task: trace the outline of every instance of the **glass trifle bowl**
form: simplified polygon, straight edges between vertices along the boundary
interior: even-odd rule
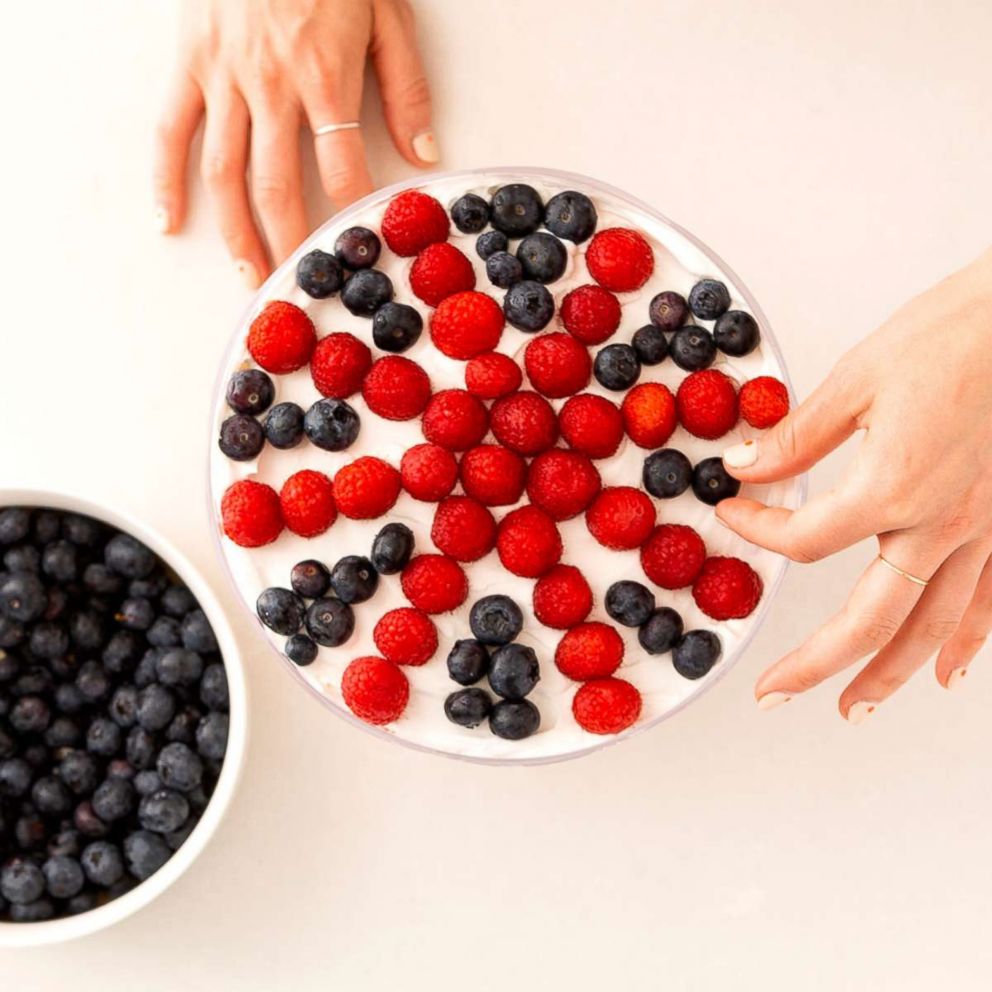
[[[539,168],[492,168],[426,175],[377,191],[326,222],[265,282],[235,332],[218,376],[211,423],[210,493],[220,554],[241,601],[290,673],[329,710],[378,736],[429,751],[487,763],[538,763],[582,755],[655,725],[697,698],[736,662],[761,624],[786,569],[786,559],[744,541],[715,520],[713,499],[727,491],[716,460],[726,447],[762,433],[734,410],[735,424],[709,440],[682,409],[679,388],[689,378],[728,376],[735,393],[751,380],[773,378],[782,400],[793,395],[781,352],[756,301],[727,265],[697,239],[641,201],[589,177]],[[670,555],[670,524],[693,530],[707,560],[743,560],[745,602],[714,608],[691,573],[669,582],[644,558]],[[389,278],[353,276],[366,261],[345,249],[340,267],[314,251],[334,256],[340,235],[356,227],[373,232],[382,248],[373,268]],[[411,564],[393,560],[378,577],[370,561],[377,536],[389,524],[414,543]],[[645,461],[658,449],[681,451],[696,478],[647,483]],[[524,392],[552,425],[538,442],[514,434],[512,408]],[[804,479],[744,487],[740,493],[773,505],[798,507],[804,495]],[[232,377],[263,364],[273,387],[244,389],[230,402]],[[589,445],[565,405],[592,418],[592,434],[618,432],[606,446]],[[485,466],[490,455],[502,498],[493,497],[466,463]],[[566,495],[567,510],[549,506],[545,482],[579,490]],[[651,632],[634,625],[652,607],[669,611]],[[509,357],[495,378],[486,378],[490,352]],[[434,491],[417,480],[414,465],[431,464]],[[310,588],[293,582],[294,565],[309,565]],[[390,294],[403,308],[371,316]],[[607,592],[625,581],[625,610]],[[686,298],[685,333],[673,329]],[[581,465],[545,450],[579,453]],[[494,247],[520,258],[490,260]],[[430,442],[423,461],[407,453]],[[730,309],[718,335],[714,316]],[[414,396],[426,379],[431,399]],[[650,305],[664,292],[669,305]]]

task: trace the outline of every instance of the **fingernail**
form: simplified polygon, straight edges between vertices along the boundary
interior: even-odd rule
[[[168,210],[163,206],[158,206],[155,211],[154,217],[155,229],[160,234],[165,234],[169,232],[171,228],[171,220]]]
[[[761,696],[757,701],[758,708],[762,710],[769,710],[774,708],[791,700],[792,696],[788,693],[780,691],[773,691]]]
[[[723,452],[722,459],[726,466],[733,468],[744,468],[752,466],[758,458],[758,450],[757,441],[749,440],[731,447]]]
[[[260,282],[257,270],[253,264],[246,260],[242,259],[235,262],[235,269],[245,286],[250,289],[254,290],[259,288]]]
[[[876,708],[876,704],[868,701],[856,701],[849,709],[846,717],[849,723],[856,724],[863,723]]]
[[[412,146],[415,154],[421,161],[431,164],[437,163],[440,159],[438,147],[434,135],[432,131],[426,131],[415,136],[412,140]]]
[[[946,684],[946,689],[951,690],[958,688],[966,676],[968,671],[966,667],[960,667],[953,670],[948,677]]]

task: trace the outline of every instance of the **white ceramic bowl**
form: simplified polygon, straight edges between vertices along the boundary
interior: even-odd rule
[[[0,506],[37,506],[81,513],[102,521],[141,540],[178,574],[196,598],[209,619],[215,633],[226,669],[230,696],[230,726],[227,750],[216,788],[198,824],[185,842],[159,871],[124,895],[88,912],[55,920],[35,923],[0,923],[0,947],[21,947],[45,945],[77,938],[99,931],[130,916],[151,902],[173,884],[190,866],[209,842],[226,812],[240,777],[247,742],[247,695],[243,669],[230,623],[220,603],[207,583],[185,556],[165,538],[128,514],[117,509],[53,491],[40,490],[0,489]]]

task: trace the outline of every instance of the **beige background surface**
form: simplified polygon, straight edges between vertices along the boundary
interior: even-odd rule
[[[839,683],[774,713],[759,713],[750,696],[757,672],[839,605],[869,546],[813,567],[792,569],[767,625],[737,669],[699,704],[658,730],[581,762],[526,770],[485,770],[391,747],[356,732],[311,702],[241,625],[255,706],[249,766],[229,819],[195,868],[158,903],[115,930],[59,949],[0,953],[0,982],[16,990],[384,989],[975,990],[989,987],[992,656],[986,651],[960,695],[945,693],[927,670],[861,728],[846,725],[834,710]],[[734,266],[765,306],[804,396],[839,354],[905,298],[974,255],[990,242],[992,138],[989,127],[991,6],[985,2],[904,0],[553,2],[420,0],[421,32],[437,92],[437,130],[449,167],[535,163],[594,174],[643,197],[702,237]],[[196,192],[189,233],[171,242],[154,235],[148,188],[150,130],[172,55],[172,2],[116,2],[20,4],[0,35],[4,136],[0,165],[4,294],[0,321],[0,482],[76,487],[129,508],[182,544],[219,587],[223,579],[208,536],[203,469],[208,400],[221,350],[245,301]],[[377,180],[395,180],[408,172],[386,141],[373,98],[366,115]],[[830,484],[845,454],[813,473],[814,490]]]

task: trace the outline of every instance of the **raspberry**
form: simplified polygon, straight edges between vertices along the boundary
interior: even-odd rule
[[[335,521],[337,514],[333,493],[333,483],[325,474],[311,470],[301,470],[290,476],[283,485],[280,494],[281,512],[286,525],[293,533],[303,537],[314,537],[326,531]]]
[[[535,615],[543,625],[556,629],[569,629],[583,622],[589,614],[593,605],[591,589],[581,572],[572,565],[557,565],[536,582],[533,593],[533,607]]]
[[[650,498],[642,491],[632,487],[621,486],[604,488],[586,512],[587,527],[598,543],[613,550],[629,550],[641,546],[651,533],[656,521],[656,509]]]
[[[747,382],[741,387],[739,395],[740,413],[744,420],[753,427],[762,429],[772,427],[782,419],[789,412],[789,397],[786,387],[781,381],[769,376],[761,376]]]
[[[736,425],[738,418],[738,401],[733,381],[723,373],[715,369],[708,369],[692,373],[683,380],[676,394],[676,404],[679,420],[684,428],[697,437],[712,440],[720,438]]]
[[[448,451],[436,445],[427,443],[417,445],[407,450],[402,457],[400,469],[403,486],[415,499],[426,502],[437,502],[451,493],[458,476],[458,465],[453,455]]]
[[[444,613],[455,609],[464,602],[468,594],[468,583],[464,571],[458,563],[445,555],[423,554],[414,557],[404,569],[401,575],[401,585],[403,592],[414,606],[428,614]]]
[[[609,677],[620,666],[624,655],[624,642],[616,629],[605,623],[593,621],[579,624],[571,629],[563,636],[556,649],[554,660],[560,671],[569,678],[578,681]]]
[[[519,366],[508,356],[495,352],[489,352],[473,358],[467,363],[465,371],[465,380],[468,391],[483,399],[494,399],[516,392],[522,383],[522,374]]]
[[[643,383],[630,390],[625,397],[622,406],[622,416],[627,434],[639,447],[653,449],[663,447],[677,426],[675,399],[665,385],[657,383]]]
[[[506,447],[526,456],[535,455],[553,446],[558,438],[558,424],[554,410],[546,399],[534,392],[522,391],[495,401],[491,410],[491,428],[497,440]]]
[[[372,364],[371,352],[368,346],[349,333],[341,332],[328,335],[317,342],[310,360],[310,372],[315,386],[323,396],[339,399],[346,399],[362,388],[362,383]]]
[[[479,292],[467,291],[457,293],[442,300],[430,318],[430,334],[435,347],[449,357],[462,360],[470,359],[485,352],[491,351],[498,345],[504,325],[503,311],[493,298]]]
[[[744,618],[752,613],[762,596],[763,584],[759,575],[745,562],[737,558],[714,556],[706,559],[693,585],[693,597],[700,610],[708,616],[719,621]]]
[[[410,607],[403,607],[386,612],[374,627],[373,640],[380,653],[389,661],[399,665],[419,666],[425,664],[436,652],[438,645],[437,628],[427,615],[421,611]]]
[[[561,538],[553,519],[542,510],[533,506],[524,506],[510,512],[498,525],[497,550],[502,564],[512,573],[523,577],[536,578],[548,572],[560,559],[562,552]]]
[[[257,364],[270,373],[281,374],[292,372],[302,367],[309,361],[316,342],[316,334],[313,323],[304,311],[291,303],[280,301],[270,301],[252,322],[248,336],[248,350]]]
[[[560,316],[563,324],[568,332],[584,345],[593,345],[601,343],[614,334],[618,328],[621,320],[621,305],[613,294],[599,286],[585,285],[570,291],[561,303]]]
[[[279,496],[269,485],[250,480],[240,480],[231,484],[224,494],[221,504],[221,513],[224,532],[232,541],[242,547],[260,547],[276,540],[284,527]]]
[[[460,562],[476,561],[494,548],[496,537],[496,523],[491,513],[483,506],[468,496],[449,496],[440,503],[436,509],[431,532],[431,539],[439,551]]]
[[[459,451],[472,447],[480,442],[488,430],[488,411],[480,400],[465,390],[449,389],[436,393],[431,398],[423,415],[422,428],[426,440],[450,450]]]
[[[433,197],[415,190],[409,190],[395,196],[386,207],[381,226],[382,234],[388,246],[398,255],[407,257],[416,255],[429,244],[446,241],[450,228],[447,214],[442,205]]]
[[[606,458],[613,455],[618,449],[623,438],[623,422],[620,412],[614,404],[605,398],[592,394],[584,393],[573,397],[566,401],[559,414],[559,420],[562,436],[571,447],[594,459]]]
[[[465,453],[461,459],[460,472],[462,485],[466,493],[474,499],[487,506],[513,505],[519,501],[523,491],[527,469],[524,460],[514,452],[502,446],[487,444],[473,448]]]
[[[409,359],[399,356],[386,356],[376,361],[366,377],[362,392],[363,397],[370,410],[386,419],[400,421],[413,419],[421,414],[427,405],[431,394],[430,380],[421,367]]]
[[[584,511],[600,490],[601,482],[599,473],[587,457],[577,452],[554,448],[537,456],[530,465],[527,478],[527,492],[531,503],[547,512],[556,521],[569,519]]]
[[[591,239],[586,254],[586,265],[593,278],[602,286],[615,292],[625,292],[639,289],[650,277],[654,268],[654,259],[651,247],[639,232],[625,228],[612,228],[600,231]]]
[[[591,733],[605,735],[618,733],[633,725],[641,713],[642,699],[638,690],[629,682],[614,677],[589,681],[580,687],[573,698],[572,709],[575,720],[582,728]]]
[[[640,555],[642,568],[649,579],[658,586],[671,590],[690,586],[699,574],[706,557],[705,545],[699,534],[689,526],[676,524],[662,524],[656,528],[642,547]]]
[[[375,519],[387,512],[395,503],[400,491],[401,481],[399,472],[383,460],[370,456],[363,456],[338,470],[334,478],[334,497],[340,512],[346,517],[353,519]]]
[[[547,397],[560,398],[571,395],[584,388],[589,382],[591,375],[591,360],[587,349],[572,337],[562,332],[554,332],[535,338],[526,346],[524,362],[529,379],[536,390]]]
[[[409,683],[403,672],[393,663],[377,656],[368,656],[354,659],[343,672],[341,687],[342,695],[346,704],[356,716],[368,723],[379,725],[389,723],[399,718],[405,710],[409,697]]]
[[[428,245],[418,254],[410,270],[409,281],[414,294],[428,305],[436,307],[443,299],[456,293],[474,289],[476,281],[474,268],[468,258],[457,248],[445,241]]]

